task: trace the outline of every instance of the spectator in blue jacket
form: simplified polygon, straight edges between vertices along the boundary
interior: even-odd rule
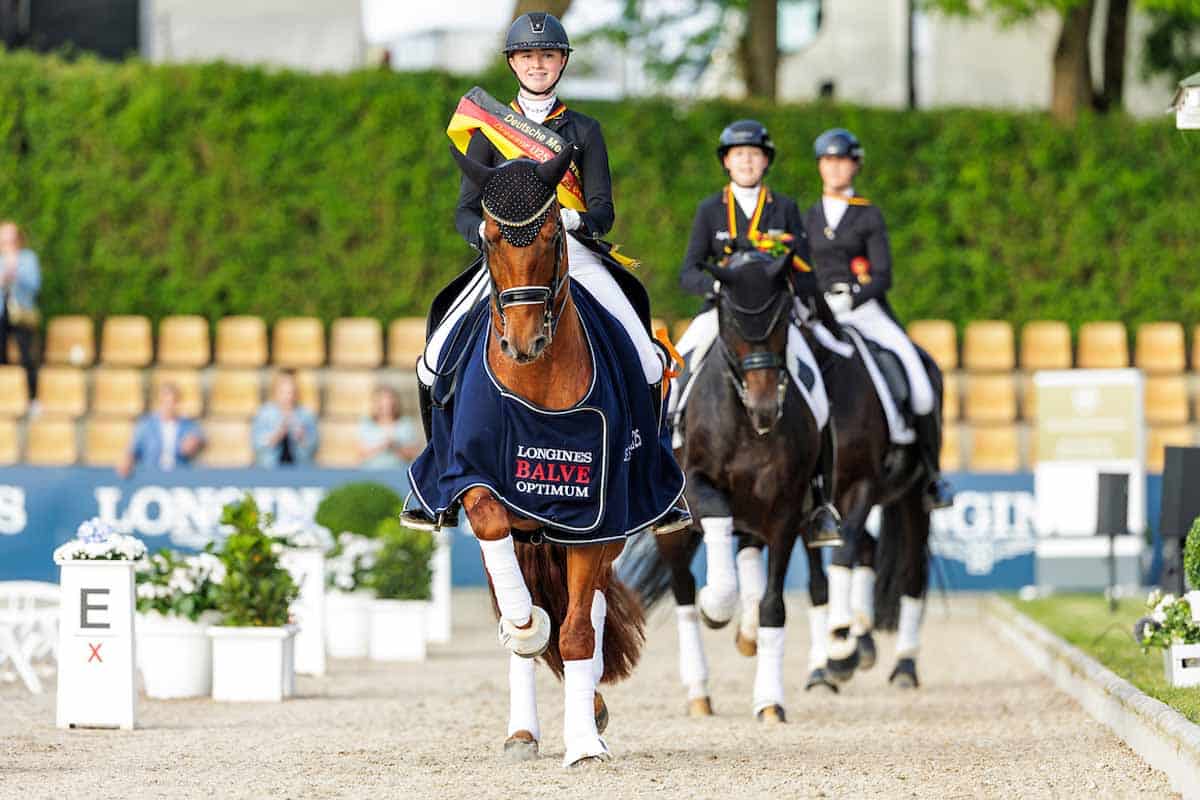
[[[41,284],[40,266],[37,255],[27,247],[24,235],[17,223],[7,220],[0,222],[0,365],[7,363],[7,340],[10,335],[15,338],[26,375],[28,394],[31,403],[37,399],[37,367],[34,344],[38,329],[37,299]]]
[[[306,465],[312,462],[319,441],[315,416],[311,411],[299,405],[299,389],[295,373],[290,370],[279,370],[272,380],[270,401],[263,405],[255,416],[252,427],[252,441],[258,466],[271,468],[293,465]]]
[[[194,419],[183,417],[179,414],[181,392],[177,384],[166,382],[159,388],[154,412],[145,415],[138,420],[130,447],[116,469],[122,477],[128,477],[136,465],[167,471],[188,466],[204,445],[203,431]]]

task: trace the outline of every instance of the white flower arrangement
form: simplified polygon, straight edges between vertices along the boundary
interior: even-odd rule
[[[1165,594],[1156,589],[1148,595],[1146,606],[1150,611],[1149,615],[1138,620],[1135,626],[1135,637],[1141,645],[1144,653],[1153,648],[1166,649],[1173,645],[1200,643],[1200,625],[1193,620],[1191,607],[1187,598],[1178,598],[1172,593]]]
[[[327,584],[332,588],[347,592],[351,592],[364,587],[368,572],[374,565],[382,544],[379,541],[349,532],[342,532],[337,539],[337,546],[326,562]]]
[[[75,538],[65,543],[55,550],[53,556],[55,561],[122,560],[134,561],[143,559],[147,553],[144,542],[133,536],[119,533],[111,524],[96,517],[79,524]]]
[[[324,552],[328,552],[334,545],[333,537],[328,529],[312,521],[298,518],[271,520],[264,528],[264,532],[269,536],[282,542],[286,547],[300,549],[319,549]]]
[[[186,555],[166,550],[162,550],[139,563],[137,570],[137,585],[136,590],[138,610],[142,612],[157,611],[162,614],[187,617],[195,621],[202,613],[215,609],[214,589],[225,579],[225,566],[215,555],[206,552],[193,555]]]

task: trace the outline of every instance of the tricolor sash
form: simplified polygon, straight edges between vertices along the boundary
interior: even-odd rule
[[[465,154],[472,134],[478,129],[506,159],[525,157],[540,162],[548,161],[560,152],[567,143],[555,132],[535,122],[493,98],[481,88],[476,85],[460,100],[447,129],[447,134],[458,149]],[[586,211],[586,204],[577,166],[573,164],[558,185],[557,196],[562,206],[578,211]]]

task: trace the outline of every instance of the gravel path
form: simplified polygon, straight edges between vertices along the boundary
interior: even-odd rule
[[[674,613],[668,608],[655,610],[643,663],[631,681],[605,692],[613,718],[606,738],[616,757],[610,764],[575,773],[561,769],[561,690],[540,668],[544,757],[534,764],[508,765],[498,756],[505,731],[507,660],[498,645],[484,595],[476,591],[457,594],[455,644],[434,651],[428,664],[387,666],[362,662],[336,662],[326,678],[299,680],[299,698],[277,706],[216,705],[208,701],[140,702],[138,731],[56,731],[51,694],[31,699],[20,685],[0,684],[0,798],[164,797],[245,797],[556,798],[922,797],[1157,798],[1173,796],[1166,781],[1001,643],[970,600],[931,605],[920,666],[923,689],[906,693],[887,687],[892,638],[880,637],[881,663],[833,697],[804,694],[807,624],[802,597],[789,597],[788,674],[789,725],[766,727],[755,722],[749,710],[753,664],[735,653],[730,630],[705,631],[717,717],[699,721],[684,718],[685,699],[677,681]]]

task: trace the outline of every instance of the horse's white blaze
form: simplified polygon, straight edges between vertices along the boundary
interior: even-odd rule
[[[784,705],[783,673],[783,665],[785,634],[784,628],[761,627],[758,634],[757,663],[753,699],[753,709],[755,713],[771,705]]]
[[[922,600],[905,595],[900,598],[900,607],[897,633],[896,652],[896,658],[915,658],[919,649],[919,634],[922,617]]]
[[[679,638],[679,668],[681,680],[688,694],[688,699],[698,699],[708,697],[708,681],[709,673],[702,643],[700,625],[695,605],[676,607]]]
[[[740,630],[744,637],[751,640],[756,638],[759,625],[759,608],[766,589],[766,570],[761,548],[755,547],[747,547],[737,552],[736,563],[741,603]]]
[[[824,606],[809,607],[810,646],[809,663],[809,671],[825,667],[828,658],[826,647],[828,607]]]
[[[698,600],[701,610],[711,619],[717,621],[727,621],[733,616],[737,601],[737,582],[732,547],[733,517],[710,517],[701,519],[707,560],[707,585],[701,589]]]
[[[872,568],[863,566],[855,566],[852,571],[851,580],[851,609],[852,617],[851,632],[856,636],[860,636],[871,631],[874,626],[874,597],[876,574]]]
[[[564,766],[569,766],[584,758],[593,757],[607,757],[609,752],[597,732],[594,711],[594,697],[596,685],[593,675],[593,663],[590,659],[564,661],[564,739],[565,745]]]
[[[510,710],[507,735],[511,736],[518,731],[524,730],[530,732],[537,741],[541,739],[540,728],[537,710],[535,670],[536,661],[513,654],[510,657],[509,672]]]

